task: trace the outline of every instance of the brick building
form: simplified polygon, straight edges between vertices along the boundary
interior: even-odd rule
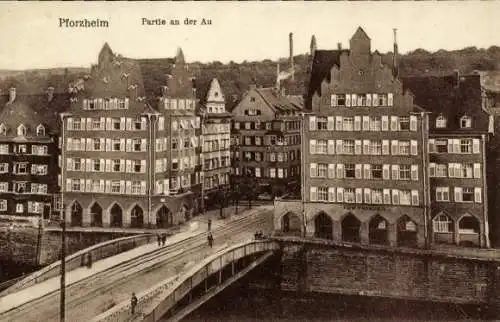
[[[407,77],[403,79],[404,87],[415,93],[415,102],[431,113],[429,123],[429,165],[432,229],[431,240],[436,243],[489,246],[488,232],[489,228],[487,200],[486,163],[486,153],[489,134],[490,118],[479,75],[471,75],[461,76],[457,71],[456,74],[447,76]]]
[[[0,216],[19,217],[43,218],[50,219],[54,209],[54,194],[59,191],[58,182],[59,167],[57,157],[59,153],[57,134],[58,130],[57,113],[66,107],[68,100],[67,94],[62,94],[53,87],[48,86],[43,94],[35,94],[19,92],[15,87],[8,88],[8,94],[0,97],[0,191]]]
[[[150,227],[166,227],[184,220],[189,216],[195,203],[191,191],[195,160],[191,138],[197,135],[194,113],[196,102],[191,88],[187,89],[191,83],[185,70],[183,53],[179,51],[171,74],[161,90],[163,96],[153,99],[158,105],[154,109],[146,98],[146,91],[143,73],[139,61],[116,55],[106,43],[99,53],[98,64],[92,67],[91,73],[72,87],[69,110],[64,114],[61,135],[64,147],[62,155],[64,166],[61,173],[66,221],[75,226]],[[183,149],[185,137],[189,139],[189,148]],[[188,167],[184,166],[187,157]]]
[[[243,97],[237,106],[232,111],[233,121],[231,134],[234,147],[232,154],[232,165],[235,183],[241,180],[243,176],[249,176],[255,179],[258,184],[258,193],[263,193],[271,195],[281,195],[287,191],[299,189],[300,185],[300,129],[301,119],[300,114],[303,109],[301,99],[283,95],[277,88],[257,88],[253,86]]]

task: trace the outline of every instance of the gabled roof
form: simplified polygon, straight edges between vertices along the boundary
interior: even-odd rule
[[[267,105],[272,109],[277,112],[295,112],[303,110],[303,105],[295,99],[291,99],[287,97],[280,94],[276,89],[272,88],[257,88],[253,90],[255,90],[262,98]]]
[[[436,132],[444,131],[442,132],[460,130],[460,118],[465,115],[472,117],[472,128],[467,131],[488,132],[489,114],[482,107],[482,98],[480,76],[475,75],[459,76],[458,80],[456,75],[450,75],[448,76],[402,77],[403,87],[403,91],[410,90],[414,95],[414,103],[432,113],[430,116],[430,130]],[[446,129],[435,129],[435,119],[440,115],[444,116],[447,120],[447,125]]]
[[[363,29],[362,27],[358,27],[356,31],[352,37],[351,39],[365,39],[370,40],[370,38],[367,34]]]
[[[321,96],[321,83],[325,80],[330,81],[330,75],[331,68],[335,65],[340,66],[340,60],[341,50],[316,50],[314,54],[310,78],[309,86],[306,97],[306,109],[311,109],[311,100],[313,96],[316,92]]]

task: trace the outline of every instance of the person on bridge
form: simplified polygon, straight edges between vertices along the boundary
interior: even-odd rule
[[[158,245],[160,248],[161,244],[161,236],[158,232],[157,235],[157,239]]]
[[[134,292],[132,293],[131,302],[131,313],[134,314],[135,314],[135,310],[138,300]]]
[[[162,246],[165,246],[167,236],[166,234],[162,234],[161,240],[162,244]]]
[[[213,247],[213,239],[214,239],[212,234],[210,231],[207,237],[208,243],[211,248]]]

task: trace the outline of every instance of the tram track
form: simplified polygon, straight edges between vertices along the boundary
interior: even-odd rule
[[[67,311],[79,306],[96,297],[110,292],[116,287],[124,284],[141,275],[147,276],[148,272],[159,270],[201,251],[206,245],[207,232],[203,232],[133,259],[83,279],[68,286],[66,293],[67,298],[66,307]],[[58,310],[59,290],[55,290],[39,298],[21,305],[0,315],[0,321],[51,321],[57,318]],[[243,233],[251,226],[257,226],[267,221],[266,212],[251,214],[233,221],[226,225],[213,230],[216,239],[224,239],[229,236]],[[32,317],[37,319],[30,319]]]

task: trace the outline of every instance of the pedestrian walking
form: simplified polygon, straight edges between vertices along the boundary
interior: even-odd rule
[[[87,267],[90,268],[92,267],[92,256],[90,252],[88,253],[87,254]]]
[[[212,221],[211,219],[208,219],[208,231],[211,231]]]
[[[134,314],[135,314],[135,309],[137,305],[138,300],[135,294],[136,293],[132,293],[131,300],[131,313]]]
[[[161,244],[162,239],[160,234],[158,232],[157,235],[157,239],[158,245],[160,248]]]
[[[162,246],[165,246],[166,240],[166,236],[167,238],[166,234],[163,234],[161,240],[162,238],[161,242],[162,240]]]
[[[214,239],[212,234],[210,231],[207,237],[208,243],[211,248],[213,247],[213,239]]]

